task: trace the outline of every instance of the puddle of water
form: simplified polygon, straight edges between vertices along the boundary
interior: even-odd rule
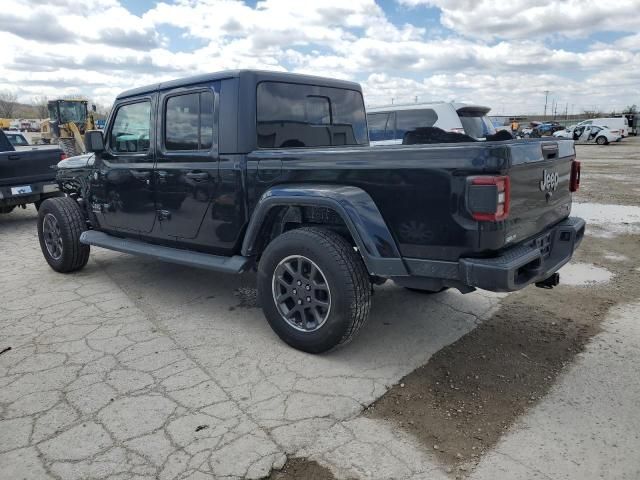
[[[573,203],[571,215],[583,218],[587,223],[587,234],[600,237],[611,237],[620,234],[629,234],[640,233],[640,207],[636,206],[609,204],[587,203]],[[594,226],[598,228],[590,228]]]
[[[561,284],[564,284],[574,286],[588,286],[605,283],[609,282],[613,276],[613,273],[608,270],[591,264],[583,263],[571,263],[560,269],[560,274]]]

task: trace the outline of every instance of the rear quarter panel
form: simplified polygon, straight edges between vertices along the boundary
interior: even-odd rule
[[[506,170],[509,161],[508,146],[488,143],[468,143],[433,145],[274,150],[259,150],[247,155],[247,179],[249,212],[253,210],[261,195],[273,185],[291,183],[351,185],[360,188],[369,194],[380,211],[394,238],[402,255],[406,257],[442,259],[453,259],[476,250],[479,244],[477,224],[465,212],[466,175]]]

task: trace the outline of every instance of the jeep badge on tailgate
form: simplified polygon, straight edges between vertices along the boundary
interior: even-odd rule
[[[559,181],[559,176],[557,172],[547,171],[546,169],[542,171],[542,175],[543,179],[541,181],[539,186],[541,191],[545,192],[546,191],[555,191],[558,185]]]

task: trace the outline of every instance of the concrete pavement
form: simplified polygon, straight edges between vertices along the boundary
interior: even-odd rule
[[[316,357],[293,350],[278,340],[254,304],[250,277],[238,278],[179,267],[96,249],[86,269],[74,275],[61,275],[51,271],[42,258],[35,233],[35,210],[29,209],[1,218],[0,267],[3,279],[0,321],[1,348],[12,347],[0,357],[0,471],[37,478],[258,478],[284,463],[286,457],[325,440],[342,422],[350,420],[400,378],[428,360],[432,353],[463,335],[497,306],[497,297],[483,292],[466,296],[449,291],[436,298],[416,295],[389,284],[376,291],[372,319],[357,340],[344,349]],[[401,477],[440,468],[426,461],[412,467],[400,461],[386,472]],[[375,452],[377,439],[364,436],[358,439],[366,451]]]

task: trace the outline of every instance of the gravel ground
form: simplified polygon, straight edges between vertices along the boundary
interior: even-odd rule
[[[624,304],[624,318],[638,316],[638,232],[640,141],[635,138],[608,147],[578,146],[578,156],[583,162],[582,187],[575,210],[589,217],[589,232],[574,261],[561,273],[566,283],[551,291],[532,288],[507,296],[478,291],[464,296],[452,290],[426,297],[388,284],[376,289],[371,319],[359,337],[345,349],[314,357],[288,348],[271,332],[256,304],[253,275],[234,277],[193,270],[94,248],[88,267],[73,276],[52,273],[42,258],[35,233],[35,211],[31,208],[0,217],[0,427],[0,476],[8,478],[100,479],[311,478],[377,478],[440,479],[470,475],[479,478],[601,478],[605,471],[617,472],[612,478],[637,478],[637,452],[638,396],[622,382],[634,377],[640,335],[620,335],[626,324],[610,315]],[[616,394],[614,410],[602,384],[587,381],[594,362],[610,375]],[[563,411],[563,405],[577,405],[586,418],[548,414]],[[582,384],[589,386],[588,405],[574,396]],[[538,446],[524,459],[523,441]],[[582,470],[574,465],[590,462],[598,466]]]

